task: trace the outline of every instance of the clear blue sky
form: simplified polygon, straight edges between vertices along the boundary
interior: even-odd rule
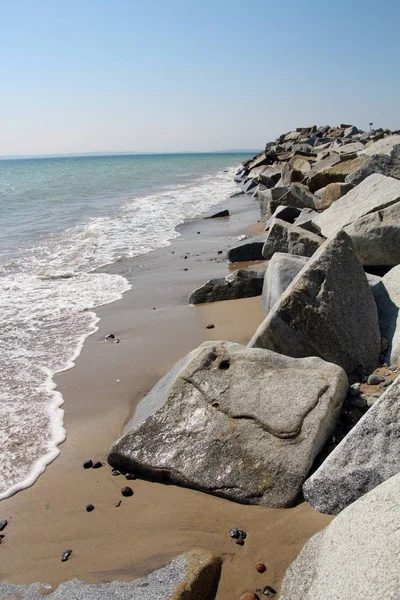
[[[258,148],[282,132],[300,125],[354,123],[365,129],[371,120],[378,126],[400,129],[400,0],[301,0],[239,0],[0,0],[1,91],[0,96],[0,155],[58,153],[97,151],[165,151]]]

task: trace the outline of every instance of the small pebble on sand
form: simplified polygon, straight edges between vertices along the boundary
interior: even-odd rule
[[[212,329],[216,326],[213,324],[209,324],[205,327],[208,329]]]
[[[70,549],[65,551],[64,551],[62,555],[61,561],[64,562],[68,560],[72,554],[73,551]]]
[[[1,520],[0,523],[0,532],[4,530],[8,523],[8,521],[6,520]]]
[[[124,497],[128,497],[132,496],[134,492],[133,491],[130,487],[125,487],[121,489],[121,493]]]
[[[89,469],[93,467],[93,461],[91,460],[86,460],[83,464],[83,468],[85,469]]]
[[[257,563],[256,570],[260,573],[264,573],[266,571],[266,567],[264,563],[259,563],[258,565]]]
[[[94,509],[95,508],[94,505],[90,504],[89,504],[87,505],[86,506],[86,511],[88,512],[92,512]]]
[[[103,466],[102,462],[98,461],[95,461],[93,464],[92,468],[95,469],[101,468]]]

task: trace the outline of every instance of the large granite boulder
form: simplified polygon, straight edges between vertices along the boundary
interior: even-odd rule
[[[373,291],[378,310],[379,323],[381,334],[388,342],[388,347],[384,355],[384,360],[390,364],[400,362],[400,321],[399,317],[400,305],[400,266],[397,266],[388,272],[374,288]]]
[[[275,252],[282,252],[297,255],[311,257],[320,245],[324,242],[324,238],[295,225],[286,222],[280,219],[274,219],[266,240],[262,250],[263,257],[268,260],[273,256]]]
[[[400,181],[393,178],[378,174],[374,174],[365,179],[364,181],[334,203],[326,210],[313,219],[315,225],[326,238],[331,236],[360,217],[372,212],[383,209],[400,200]]]
[[[391,156],[396,145],[400,145],[400,135],[391,135],[373,143],[366,148],[364,152],[367,155],[371,156],[381,154]]]
[[[310,175],[308,178],[308,186],[311,192],[315,193],[319,189],[326,186],[331,183],[344,182],[347,176],[357,170],[367,160],[367,156],[360,156],[352,160],[340,162],[315,174],[311,171]]]
[[[316,198],[308,189],[304,184],[295,182],[290,185],[290,187],[286,193],[278,198],[271,198],[270,205],[270,211],[274,212],[279,205],[291,206],[301,208],[310,208],[314,209],[316,206]]]
[[[146,577],[132,581],[113,581],[109,583],[93,584],[88,584],[76,579],[62,583],[50,594],[43,595],[43,584],[37,583],[29,586],[0,583],[0,597],[4,600],[42,600],[45,596],[52,600],[204,600],[208,598],[218,583],[221,567],[221,558],[205,550],[195,549],[179,556],[167,565],[153,572]]]
[[[350,237],[341,230],[334,238],[329,239],[317,250],[284,293],[256,332],[249,344],[250,347],[266,348],[292,357],[318,356],[343,367],[347,373],[352,373],[361,367],[371,372],[377,365],[380,353],[381,341],[378,324],[377,308],[362,266],[356,255]]]
[[[278,207],[274,212],[270,218],[266,221],[264,231],[268,231],[271,226],[276,218],[278,218],[284,221],[289,223],[293,223],[299,217],[301,213],[301,209],[296,207],[288,206],[282,206]]]
[[[331,522],[327,528],[313,536],[305,545],[297,558],[287,570],[278,600],[363,600],[374,597],[389,600],[400,600],[400,571],[399,567],[400,545],[400,515],[399,508],[400,486],[400,475],[397,475],[374,489],[347,508]]]
[[[384,209],[367,214],[363,216],[344,228],[352,240],[358,256],[363,265],[377,265],[394,266],[400,264],[400,201]]]
[[[269,262],[268,268],[265,274],[263,285],[261,301],[261,307],[267,315],[282,294],[308,261],[307,257],[293,255],[276,251]]]
[[[400,380],[396,380],[384,393],[333,451],[312,476],[304,483],[303,490],[305,499],[320,512],[331,514],[337,514],[342,510],[361,496],[396,474],[400,472]]]
[[[258,192],[257,197],[260,204],[261,214],[270,217],[275,210],[276,206],[272,209],[271,207],[271,203],[278,202],[279,205],[279,199],[283,197],[287,192],[289,188],[287,186],[283,186],[279,185],[279,186],[269,189],[263,190]]]
[[[384,154],[375,154],[371,156],[366,155],[367,159],[365,163],[352,173],[347,176],[345,181],[354,185],[358,185],[362,181],[371,175],[376,173],[400,179],[400,145],[396,145],[393,149],[390,155]]]
[[[326,187],[322,188],[316,192],[315,198],[315,208],[318,210],[324,210],[328,208],[335,202],[340,198],[349,192],[353,188],[352,184],[344,183],[329,183]]]
[[[240,269],[223,278],[213,279],[208,281],[202,286],[190,294],[188,301],[189,304],[197,304],[220,301],[252,297],[261,295],[263,286],[264,272],[252,271],[250,270]]]
[[[239,262],[248,262],[252,261],[263,260],[262,249],[264,245],[265,241],[265,235],[263,236],[257,236],[247,239],[240,243],[236,246],[231,248],[227,251],[227,255],[228,261],[232,263]]]
[[[108,459],[113,467],[196,489],[247,504],[257,504],[273,507],[286,507],[294,503],[315,457],[330,434],[339,415],[348,384],[346,375],[342,369],[315,357],[298,360],[260,349],[248,349],[238,344],[227,342],[205,342],[185,359],[184,365],[174,378],[168,377],[157,403],[151,398],[151,407],[140,411],[148,417],[131,423],[125,435],[112,446]]]

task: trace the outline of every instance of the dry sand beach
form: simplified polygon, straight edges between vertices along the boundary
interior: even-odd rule
[[[121,300],[98,309],[99,330],[87,340],[75,368],[55,378],[58,388],[63,394],[67,440],[61,445],[61,454],[32,487],[2,502],[1,517],[8,519],[7,537],[1,547],[0,579],[13,583],[29,584],[37,581],[51,585],[42,591],[48,594],[61,582],[76,578],[89,582],[136,579],[166,564],[178,554],[196,547],[212,550],[222,556],[223,564],[217,600],[237,599],[243,592],[269,584],[278,590],[285,570],[311,536],[330,522],[332,517],[320,514],[304,503],[291,509],[275,509],[243,505],[192,490],[138,479],[129,483],[134,491],[133,497],[123,498],[119,490],[126,484],[124,476],[113,477],[106,461],[107,452],[112,442],[121,435],[138,402],[178,359],[205,340],[230,340],[246,344],[263,318],[259,297],[191,307],[187,305],[187,295],[207,279],[227,274],[236,267],[227,263],[224,255],[227,247],[237,244],[235,237],[248,232],[257,233],[261,230],[259,204],[246,195],[226,200],[220,207],[230,209],[230,218],[206,220],[200,217],[179,227],[180,235],[170,246],[113,265],[109,271],[122,273],[134,287]],[[242,548],[227,533],[234,526],[247,531],[247,540]],[[81,465],[87,458],[104,462],[103,468],[86,470]],[[267,573],[260,575],[254,568],[259,561],[268,564]],[[104,337],[111,332],[120,340],[119,344],[104,342]],[[71,560],[60,562],[61,554],[69,548],[73,550]],[[95,508],[93,512],[87,513],[84,507],[91,502]]]

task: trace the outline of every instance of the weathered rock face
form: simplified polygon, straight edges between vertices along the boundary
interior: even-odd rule
[[[266,190],[259,191],[257,197],[260,203],[261,214],[271,216],[275,209],[275,208],[272,209],[270,205],[272,201],[279,201],[280,198],[286,194],[289,188],[286,186],[279,186],[274,188]]]
[[[314,193],[319,189],[326,186],[331,183],[340,182],[344,182],[347,176],[355,171],[362,166],[363,163],[367,160],[367,156],[361,156],[356,159],[340,162],[309,177],[308,180],[308,184],[310,191]]]
[[[301,213],[300,209],[296,207],[286,206],[279,206],[275,211],[271,217],[266,221],[265,226],[265,231],[268,231],[270,227],[273,223],[274,219],[278,218],[284,221],[289,223],[293,223],[297,219]]]
[[[391,363],[400,362],[400,321],[399,317],[400,305],[400,266],[397,266],[388,272],[374,288],[374,295],[378,310],[379,324],[382,337],[385,337],[388,341],[388,348],[384,355],[385,362]]]
[[[308,257],[297,256],[285,253],[275,252],[269,263],[268,268],[265,274],[262,292],[261,305],[264,312],[267,315],[274,305],[304,266],[308,262]]]
[[[362,366],[371,372],[377,366],[380,353],[380,337],[376,305],[361,264],[356,256],[351,240],[345,232],[341,231],[333,238],[328,240],[317,250],[297,276],[260,326],[248,346],[270,349],[285,355],[297,357],[318,356],[343,367],[350,374]]]
[[[309,503],[320,512],[331,514],[336,514],[363,495],[383,482],[400,472],[400,381],[396,380],[384,393],[333,451],[314,474],[306,481],[303,487],[304,496]]]
[[[110,583],[94,584],[88,584],[76,579],[71,581],[61,583],[57,589],[48,596],[52,600],[128,600],[181,600],[203,600],[209,597],[214,585],[218,582],[221,566],[221,559],[209,551],[196,549],[181,555],[166,566],[155,571],[146,577],[132,581],[114,581]],[[3,600],[44,600],[41,592],[42,584],[38,583],[29,586],[0,583],[0,595]]]
[[[391,135],[369,145],[365,150],[365,154],[371,156],[381,154],[391,156],[395,147],[400,144],[400,135]]]
[[[315,204],[315,208],[318,210],[324,210],[328,208],[335,202],[340,198],[349,192],[353,188],[352,184],[344,183],[332,183],[317,191],[316,195]]]
[[[355,249],[360,260],[365,265],[379,265],[394,266],[400,264],[400,201],[384,209],[370,213],[359,218],[344,229],[352,239]]]
[[[355,600],[363,600],[374,595],[385,599],[398,600],[400,596],[400,573],[398,558],[400,554],[399,515],[400,478],[398,474],[364,496],[346,509],[330,523],[326,529],[312,537],[286,572],[279,598],[281,600]]]
[[[207,302],[212,302],[252,297],[261,295],[263,286],[264,272],[260,272],[240,269],[226,277],[210,280],[190,294],[188,304],[199,304]]]
[[[164,399],[164,404],[143,422],[136,425],[111,447],[108,460],[112,466],[160,479],[167,478],[173,483],[190,487],[244,503],[276,507],[288,506],[293,503],[317,453],[331,432],[339,414],[348,383],[343,369],[314,357],[298,360],[228,342],[207,342],[191,353],[184,367],[177,374]]]
[[[390,155],[384,154],[375,154],[369,157],[366,154],[367,158],[365,163],[355,171],[346,177],[346,182],[351,183],[354,185],[358,185],[362,181],[372,174],[376,173],[400,179],[400,145],[395,146]]]
[[[304,229],[288,223],[279,219],[274,219],[266,240],[262,250],[263,257],[268,260],[273,256],[275,252],[284,252],[300,256],[304,256],[311,257],[314,253],[323,242],[324,238],[308,231]]]
[[[265,241],[265,236],[257,236],[244,241],[238,245],[228,250],[227,255],[228,260],[232,263],[237,262],[263,260],[262,249],[264,245]]]
[[[400,199],[400,181],[380,174],[375,174],[370,176],[360,184],[334,203],[325,211],[316,217],[313,221],[315,225],[326,238],[336,234],[339,230],[366,214],[386,208]]]
[[[316,199],[314,195],[310,192],[306,186],[300,183],[292,183],[289,190],[284,196],[277,200],[273,200],[271,206],[271,210],[274,209],[274,204],[279,202],[282,204],[292,206],[296,206],[300,208],[310,208],[314,209],[316,206]]]

